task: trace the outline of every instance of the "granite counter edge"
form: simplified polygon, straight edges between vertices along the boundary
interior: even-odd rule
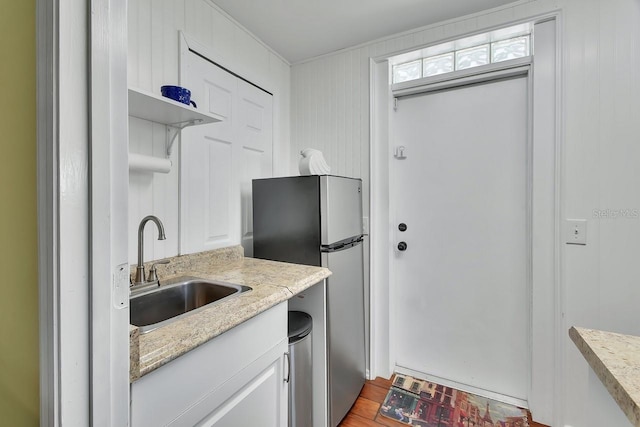
[[[275,288],[279,288],[281,292],[274,291],[271,295],[278,295],[266,304],[253,303],[251,312],[240,315],[234,318],[234,322],[208,335],[203,339],[199,339],[188,346],[183,347],[161,359],[149,363],[145,363],[140,360],[140,334],[138,328],[134,326],[130,325],[130,383],[137,381],[145,375],[153,371],[186,353],[209,341],[261,313],[291,298],[299,293],[324,280],[332,274],[327,268],[322,268],[314,273],[298,280],[291,286],[271,284],[267,286]],[[267,300],[266,296],[262,301]]]
[[[591,346],[586,334],[595,330],[577,327],[571,327],[568,334],[591,368],[622,411],[633,425],[640,427],[640,402],[635,401],[616,376],[598,354],[598,351]],[[605,334],[607,333],[603,331],[596,331]],[[613,336],[620,334],[610,333]]]

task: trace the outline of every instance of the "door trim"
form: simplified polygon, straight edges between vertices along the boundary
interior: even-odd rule
[[[534,22],[537,31],[549,34],[544,45],[537,44],[531,72],[533,84],[533,155],[534,167],[544,161],[544,179],[541,184],[534,182],[533,196],[532,289],[534,305],[532,309],[532,369],[533,374],[529,394],[529,406],[539,422],[551,425],[561,424],[562,393],[562,343],[565,335],[562,329],[562,317],[563,296],[561,278],[560,228],[562,213],[561,195],[562,187],[563,118],[562,109],[562,42],[561,38],[562,16],[560,10],[501,23],[505,26],[525,22]],[[389,143],[389,115],[393,100],[390,86],[388,56],[370,59],[370,120],[371,243],[370,283],[371,289],[371,377],[380,376],[388,377],[393,371],[395,358],[388,321],[393,318],[393,306],[389,306],[390,248],[388,243],[392,232],[389,213],[389,172],[391,157]],[[495,25],[477,32],[495,29]]]
[[[481,396],[498,401],[516,406],[520,408],[527,408],[527,402],[514,397],[504,395],[457,382],[446,378],[442,378],[434,375],[426,375],[423,373],[402,366],[398,366],[395,372],[405,375],[411,376],[415,378],[423,378],[441,385]]]
[[[528,73],[532,62],[532,56],[529,57],[476,67],[469,69],[457,71],[436,76],[423,78],[391,85],[392,90],[394,97],[399,98],[400,97],[469,85],[498,80],[498,79],[516,77]]]
[[[61,394],[59,378],[60,372],[59,360],[60,354],[60,323],[58,319],[60,282],[59,277],[59,251],[58,242],[59,226],[58,203],[59,192],[58,175],[59,142],[58,133],[58,31],[58,0],[38,0],[36,4],[37,74],[37,165],[38,263],[39,324],[40,380],[40,423],[42,427],[60,425],[60,400]]]
[[[89,235],[89,317],[90,409],[89,420],[91,425],[116,426],[128,425],[129,420],[130,387],[129,380],[129,278],[128,245],[128,195],[129,191],[128,152],[127,21],[127,3],[102,0],[93,0],[88,25],[90,45],[89,80],[89,203],[88,207]]]
[[[36,0],[37,42],[37,143],[38,259],[40,371],[40,426],[60,426],[63,422],[78,425],[94,424],[120,426],[128,423],[129,392],[128,369],[128,310],[115,310],[112,304],[111,267],[114,252],[126,263],[126,208],[113,220],[113,206],[126,207],[128,182],[126,155],[127,140],[126,39],[126,3],[111,4],[106,0],[95,0],[89,4],[76,0],[72,2]],[[110,164],[98,157],[99,168],[91,158],[105,152],[117,155],[116,168],[111,172]],[[109,208],[90,211],[101,200],[107,200]],[[90,89],[102,85],[101,96],[91,96]],[[113,199],[105,189],[118,192]],[[119,220],[123,215],[125,227]]]

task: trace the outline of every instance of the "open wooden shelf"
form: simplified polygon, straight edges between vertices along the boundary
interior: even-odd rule
[[[128,93],[129,116],[138,118],[173,127],[182,128],[193,125],[199,125],[222,121],[225,119],[218,115],[203,112],[189,105],[186,105],[168,98],[138,89],[129,88]]]

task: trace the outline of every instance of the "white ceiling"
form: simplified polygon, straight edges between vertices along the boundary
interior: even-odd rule
[[[212,0],[220,7],[264,42],[289,61],[293,63],[400,32],[503,5],[515,0]]]

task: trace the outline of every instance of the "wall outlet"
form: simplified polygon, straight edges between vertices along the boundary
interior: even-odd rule
[[[566,219],[566,244],[587,245],[587,219]]]

